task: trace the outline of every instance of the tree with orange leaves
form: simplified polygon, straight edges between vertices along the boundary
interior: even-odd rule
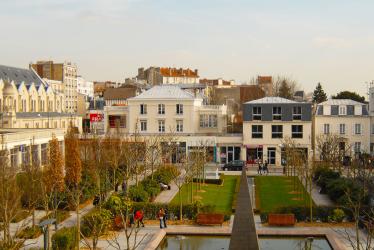
[[[80,225],[79,208],[81,192],[80,191],[80,187],[82,172],[82,165],[79,150],[79,144],[77,136],[73,131],[72,127],[70,127],[65,137],[65,180],[67,187],[70,192],[76,211],[77,219],[77,249],[79,249],[80,237]]]

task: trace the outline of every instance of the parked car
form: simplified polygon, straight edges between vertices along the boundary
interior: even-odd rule
[[[227,163],[223,166],[223,170],[228,171],[241,171],[245,166],[245,162],[241,160],[234,160],[234,161]]]

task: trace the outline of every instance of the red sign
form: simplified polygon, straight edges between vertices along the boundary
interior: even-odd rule
[[[102,114],[95,113],[91,113],[90,116],[90,122],[99,122],[103,121],[104,117],[104,115]]]

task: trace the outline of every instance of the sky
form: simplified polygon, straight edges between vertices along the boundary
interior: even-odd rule
[[[301,89],[311,92],[319,81],[329,96],[343,90],[356,91],[363,95],[367,92],[367,83],[374,80],[374,0],[368,0],[215,0],[0,0],[0,21],[1,25],[0,46],[0,64],[26,68],[29,63],[39,60],[70,61],[77,64],[79,74],[88,80],[99,81],[103,80],[122,81],[128,77],[136,77],[138,67],[160,66],[165,67],[187,67],[198,70],[201,78],[222,78],[243,83],[258,75],[287,76],[298,82]]]

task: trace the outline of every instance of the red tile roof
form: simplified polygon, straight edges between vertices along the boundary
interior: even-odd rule
[[[181,69],[174,68],[170,68],[170,67],[168,68],[160,68],[160,74],[165,77],[191,77],[195,78],[199,77],[198,75],[198,71],[196,70],[194,71],[188,68],[187,69],[179,68]]]

